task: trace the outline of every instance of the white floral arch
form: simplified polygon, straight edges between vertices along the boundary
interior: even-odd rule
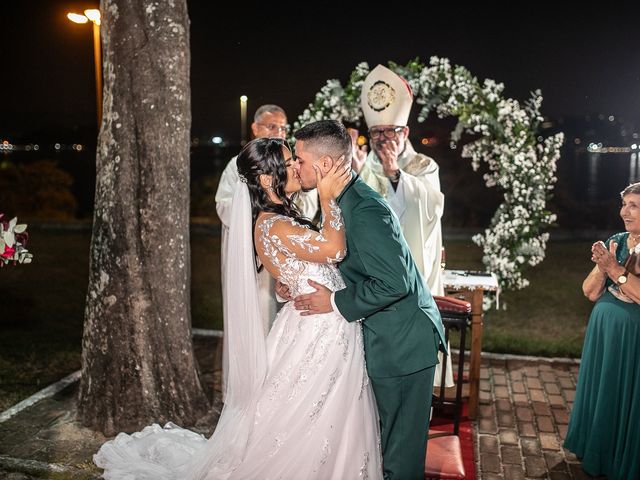
[[[439,118],[457,116],[458,122],[451,134],[453,148],[464,132],[480,136],[463,146],[462,157],[470,158],[473,169],[478,170],[481,160],[488,164],[489,172],[483,176],[487,187],[499,187],[503,192],[503,200],[483,234],[474,235],[473,241],[484,249],[483,262],[486,268],[497,274],[502,289],[522,289],[530,283],[522,275],[526,265],[535,266],[543,260],[549,235],[545,230],[557,219],[546,207],[546,201],[554,187],[556,166],[564,138],[562,132],[543,139],[536,133],[543,118],[540,113],[542,98],[540,91],[533,92],[530,99],[522,105],[516,100],[501,96],[505,85],[486,78],[482,84],[463,66],[452,66],[447,58],[432,57],[426,66],[416,59],[404,66],[389,62],[389,68],[405,78],[412,87],[416,104],[423,105],[418,115],[418,121],[423,122],[434,108]],[[369,71],[369,65],[364,62],[357,65],[344,88],[338,80],[332,79],[316,94],[315,99],[293,124],[296,129],[310,122],[323,119],[356,122],[362,117],[359,98],[363,82]]]

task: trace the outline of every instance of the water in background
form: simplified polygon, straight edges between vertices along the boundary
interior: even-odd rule
[[[590,203],[596,203],[606,201],[614,197],[625,187],[629,184],[640,180],[640,158],[637,152],[627,153],[598,153],[582,152],[576,159],[573,169],[573,179],[571,183],[574,195],[579,198],[584,198]]]
[[[636,151],[620,153],[594,153],[581,149],[564,155],[558,165],[558,180],[551,203],[552,209],[558,213],[560,227],[574,229],[595,229],[613,231],[618,231],[624,229],[619,215],[620,203],[620,193],[628,184],[640,181],[640,156]]]
[[[572,148],[565,145],[558,166],[557,183],[548,207],[558,215],[558,227],[562,229],[603,229],[616,231],[623,227],[618,214],[620,202],[619,192],[630,183],[640,180],[640,154],[635,151],[628,153],[591,153],[583,149]],[[419,149],[416,145],[416,149],[434,158],[440,166],[441,189],[445,194],[445,213],[442,224],[451,227],[482,228],[487,226],[501,199],[500,191],[486,188],[482,179],[482,171],[472,172],[469,160],[460,158],[460,151],[443,146]],[[76,151],[68,145],[56,150],[53,145],[44,145],[37,151],[16,151],[0,154],[0,162],[25,163],[46,159],[53,160],[59,167],[73,177],[72,191],[78,202],[77,218],[91,218],[95,185],[95,152],[89,147]],[[238,146],[224,147],[205,145],[191,148],[191,195],[192,215],[216,220],[214,199],[219,177],[230,158],[238,153]]]

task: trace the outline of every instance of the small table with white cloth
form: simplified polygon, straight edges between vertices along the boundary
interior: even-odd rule
[[[498,302],[499,286],[497,277],[494,273],[488,272],[461,270],[445,270],[443,276],[445,295],[471,302],[471,342],[469,356],[470,360],[469,367],[469,418],[475,419],[477,415],[479,394],[480,365],[482,346],[483,312],[483,301],[485,292],[496,292],[496,303]]]

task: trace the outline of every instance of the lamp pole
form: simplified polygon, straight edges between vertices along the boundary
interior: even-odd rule
[[[246,120],[247,102],[248,98],[245,94],[240,97],[240,105],[241,127],[241,146],[243,146],[247,143],[246,130]]]
[[[84,11],[84,15],[73,13],[68,13],[67,18],[73,22],[81,24],[85,23],[92,22],[93,32],[94,62],[96,93],[96,100],[97,122],[98,128],[100,128],[102,116],[102,81],[100,29],[100,11],[96,9],[89,9]]]
[[[101,52],[100,29],[100,24],[93,21],[93,33],[94,55],[95,80],[96,88],[96,94],[97,122],[100,129],[102,114],[102,89]]]

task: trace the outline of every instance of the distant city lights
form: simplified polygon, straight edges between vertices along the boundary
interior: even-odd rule
[[[439,144],[439,139],[435,136],[431,137],[423,137],[420,139],[420,143],[425,146],[433,147]]]
[[[638,146],[634,144],[630,147],[617,147],[613,146],[609,147],[603,147],[603,143],[596,143],[598,144],[592,142],[587,146],[587,150],[592,153],[627,153],[631,152],[633,148]]]
[[[33,151],[37,152],[41,150],[41,145],[36,143],[24,144],[13,144],[8,140],[0,140],[0,152],[7,154],[8,153],[24,151],[29,152]],[[67,145],[59,143],[56,143],[48,148],[54,148],[56,151],[65,150],[71,150],[79,152],[83,151],[86,147],[82,144],[77,144]]]

